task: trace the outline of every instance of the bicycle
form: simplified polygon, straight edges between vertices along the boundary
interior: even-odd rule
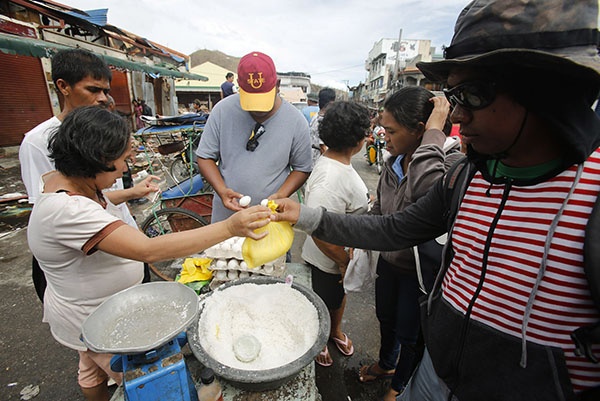
[[[142,233],[151,238],[160,235],[194,229],[210,224],[212,209],[213,193],[197,193],[202,182],[200,174],[165,191],[159,195],[159,202],[154,202],[151,212],[141,225]],[[179,273],[184,257],[173,261],[156,262],[149,265],[151,271],[162,280],[173,281]],[[185,189],[189,183],[191,189]]]
[[[148,237],[152,238],[161,235],[198,228],[209,224],[204,218],[184,208],[175,207],[173,208],[164,208],[154,211],[142,224],[141,229]],[[181,268],[183,258],[173,260],[150,263],[149,267],[153,274],[159,278],[166,281],[174,281]]]
[[[198,228],[210,224],[213,193],[203,191],[205,181],[203,177],[190,171],[190,177],[183,180],[178,180],[171,175],[170,178],[175,184],[158,195],[153,201],[150,213],[141,225],[142,232],[149,237]],[[144,128],[135,134],[144,143],[144,152],[152,173],[154,173],[152,160],[157,160],[162,171],[169,175],[171,169],[167,169],[162,161],[162,157],[157,156],[148,137],[152,136],[159,144],[156,149],[160,155],[165,156],[178,152],[185,153],[191,157],[194,142],[199,136],[199,128],[194,124],[191,128],[187,125],[181,126],[153,126]],[[155,276],[162,280],[173,281],[179,272],[184,258],[149,264],[150,269]],[[163,136],[162,140],[160,135],[167,135],[168,143]],[[183,140],[177,139],[176,134],[180,135]]]
[[[169,166],[169,171],[177,183],[183,181],[191,176],[199,173],[197,165],[193,160],[195,151],[201,136],[194,133],[182,132],[181,136],[185,139],[191,138],[186,142],[186,146],[178,151],[176,156]]]
[[[201,136],[195,131],[183,131],[181,134],[185,140],[186,146],[178,150],[175,159],[170,163],[169,171],[175,182],[181,182],[200,173],[198,166],[194,159],[196,150]],[[203,187],[202,192],[213,192],[214,190],[208,181],[203,178]]]

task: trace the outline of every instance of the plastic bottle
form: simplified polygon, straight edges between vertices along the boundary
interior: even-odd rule
[[[136,184],[140,182],[147,177],[148,177],[149,173],[145,170],[140,170],[133,179],[134,184]]]
[[[198,397],[199,401],[223,401],[223,396],[221,387],[220,383],[216,380],[215,375],[213,370],[209,368],[204,368],[200,373],[200,378],[201,382],[200,387],[198,390]]]

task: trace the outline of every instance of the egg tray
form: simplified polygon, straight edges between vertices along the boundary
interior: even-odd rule
[[[276,277],[281,277],[286,270],[285,259],[285,254],[273,261],[252,269],[248,267],[246,263],[236,258],[222,259],[223,258],[213,259],[209,267],[216,275],[223,271],[230,272],[231,279],[236,279],[243,273],[251,273],[251,275],[257,274]],[[235,277],[233,272],[237,272],[237,276]],[[244,274],[242,278],[246,277]]]
[[[242,251],[242,245],[245,239],[244,237],[232,237],[213,246],[204,250],[204,254],[209,258],[217,260],[218,259],[229,259],[234,258],[238,260],[243,260]]]
[[[285,255],[272,262],[253,269],[248,269],[244,270],[238,269],[219,269],[215,268],[216,261],[213,260],[209,269],[213,271],[213,277],[209,285],[209,289],[213,290],[222,284],[239,279],[242,279],[255,276],[265,276],[276,277],[278,278],[284,276],[286,271]]]
[[[286,270],[285,255],[253,269],[248,268],[247,264],[243,261],[242,250],[242,245],[245,239],[244,237],[232,237],[207,249],[203,252],[203,256],[212,259],[209,270],[213,271],[213,277],[210,284],[210,288],[213,289],[224,283],[253,276],[259,276],[282,277]]]

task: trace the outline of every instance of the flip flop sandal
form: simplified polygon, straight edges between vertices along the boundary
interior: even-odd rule
[[[333,361],[330,355],[327,347],[325,347],[325,349],[319,353],[319,356],[326,359],[329,359],[329,362],[325,363],[320,362],[317,358],[315,358],[315,362],[321,366],[326,367],[332,366],[333,365]]]
[[[347,348],[349,343],[349,339],[347,335],[343,333],[345,340],[341,340],[337,338],[333,337],[332,338],[335,344],[338,349],[343,355],[350,356],[354,353],[354,349],[353,345],[351,345],[349,351]]]
[[[387,373],[378,374],[373,371],[374,367],[377,363],[372,363],[374,364],[366,365],[362,366],[359,371],[359,381],[363,383],[373,382],[373,381],[393,378],[395,371]]]

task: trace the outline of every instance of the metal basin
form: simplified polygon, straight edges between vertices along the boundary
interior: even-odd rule
[[[253,391],[260,391],[274,389],[292,379],[321,352],[328,340],[330,329],[330,318],[328,310],[323,301],[311,290],[301,285],[295,283],[291,286],[306,297],[316,308],[319,320],[318,324],[319,330],[314,344],[300,357],[286,364],[272,369],[256,370],[244,370],[227,366],[214,359],[202,346],[199,336],[199,321],[202,315],[204,305],[200,305],[200,313],[195,323],[189,326],[187,333],[188,341],[191,349],[196,358],[205,366],[213,369],[217,375],[242,389]],[[255,276],[245,279],[241,279],[223,284],[219,289],[249,283],[264,285],[279,283],[285,283],[284,279],[265,276]],[[214,293],[210,293],[205,296],[209,297]]]
[[[199,308],[197,295],[191,288],[175,282],[152,282],[135,286],[122,291],[112,296],[102,303],[84,322],[82,328],[82,338],[87,347],[93,351],[102,353],[131,354],[142,353],[159,347],[182,332],[193,322],[197,322]]]

